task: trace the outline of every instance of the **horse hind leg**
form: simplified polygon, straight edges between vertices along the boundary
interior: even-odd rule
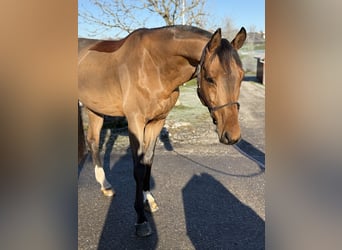
[[[107,196],[113,196],[115,193],[111,185],[106,178],[105,173],[103,167],[101,163],[99,152],[99,147],[100,133],[103,123],[103,117],[95,113],[88,109],[87,111],[89,120],[87,136],[87,141],[89,148],[91,152],[93,163],[95,167],[95,177],[97,181],[101,186],[101,190],[104,195]]]
[[[78,164],[79,164],[84,160],[86,153],[85,137],[84,133],[83,122],[81,111],[81,108],[79,102],[78,103]]]

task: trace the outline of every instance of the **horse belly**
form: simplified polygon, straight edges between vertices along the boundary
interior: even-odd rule
[[[84,93],[81,91],[79,91],[79,99],[82,103],[83,105],[92,110],[96,112],[104,115],[113,116],[124,116],[122,109],[122,104],[121,97],[117,95],[109,95],[105,93],[99,93],[96,91],[91,92],[91,94],[89,94],[89,92]]]

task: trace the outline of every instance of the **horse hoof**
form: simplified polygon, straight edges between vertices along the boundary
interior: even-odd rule
[[[110,197],[115,195],[115,191],[111,188],[106,188],[108,189],[101,189],[102,192],[104,196]]]
[[[149,222],[146,221],[140,224],[135,224],[136,230],[136,235],[139,237],[146,237],[151,235],[152,234],[152,230],[150,225]]]
[[[153,202],[146,200],[144,204],[144,209],[148,212],[153,213],[159,210],[159,208],[156,202],[154,200]]]

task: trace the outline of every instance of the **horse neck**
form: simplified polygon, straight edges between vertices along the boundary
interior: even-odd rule
[[[168,72],[167,76],[168,80],[167,83],[169,87],[173,90],[188,81],[195,77],[195,72],[200,60],[202,53],[203,49],[209,40],[209,38],[202,36],[198,36],[198,37],[186,39],[172,39],[168,40],[166,44],[160,45],[165,49],[162,53],[166,54],[165,58],[167,58],[167,63],[165,63],[165,72]],[[174,69],[171,71],[167,70],[171,67]],[[174,79],[171,81],[168,79]]]
[[[180,53],[179,54],[188,60],[191,64],[195,64],[194,66],[196,67],[199,63],[203,50],[209,39],[203,39],[199,40],[195,40],[185,41],[181,42],[181,45],[182,49]]]

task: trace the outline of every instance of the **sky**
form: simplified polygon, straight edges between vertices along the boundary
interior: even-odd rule
[[[225,24],[224,20],[228,17],[232,22],[234,27],[238,29],[243,26],[248,30],[252,25],[255,29],[255,31],[265,31],[265,0],[207,0],[205,10],[210,14],[211,18],[209,21],[212,25],[218,28],[220,27],[223,28]],[[112,32],[108,31],[96,36],[95,36],[88,32],[89,28],[88,24],[86,24],[79,22],[78,37],[105,38],[112,37]],[[166,25],[161,18],[150,18],[146,25],[148,27],[157,27]],[[89,9],[93,7],[88,0],[79,0],[79,11],[85,7]],[[126,2],[130,2],[130,0],[125,0],[125,4]]]
[[[253,25],[256,27],[256,31],[265,31],[265,0],[207,0],[208,10],[210,10],[210,13],[217,15],[218,19],[224,20],[225,16],[231,18],[235,26],[239,28],[243,26],[247,28]]]

